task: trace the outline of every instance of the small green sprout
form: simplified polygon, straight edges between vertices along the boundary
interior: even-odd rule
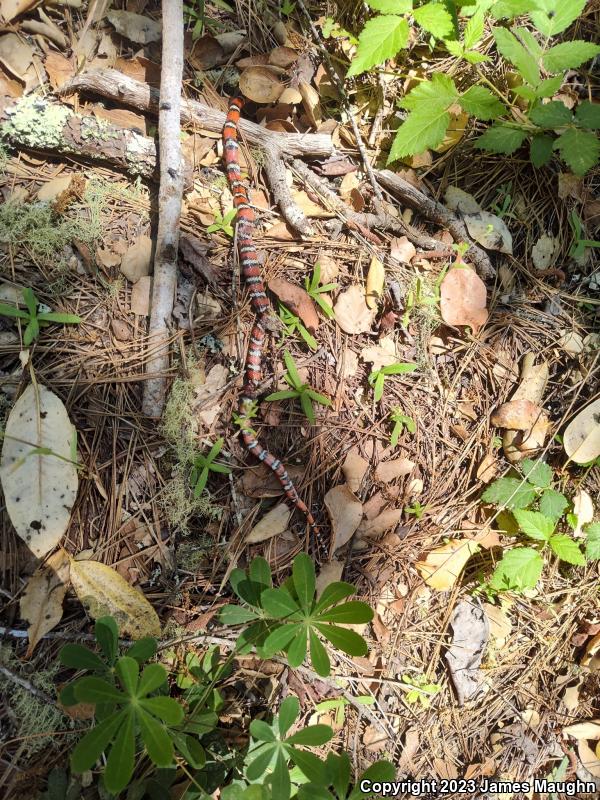
[[[370,385],[374,387],[374,401],[378,402],[382,399],[385,379],[389,376],[413,372],[417,369],[417,365],[409,363],[398,363],[384,366],[377,370],[373,370],[369,376],[368,380]]]
[[[249,426],[249,421],[257,416],[258,412],[258,403],[253,400],[244,413],[233,412],[232,418],[234,423],[240,430],[251,432],[255,437],[257,435],[256,431]]]
[[[82,321],[79,316],[65,313],[47,311],[38,312],[39,302],[32,289],[28,287],[22,290],[23,299],[27,307],[27,311],[5,303],[0,303],[0,315],[26,320],[27,324],[23,337],[23,344],[28,347],[39,335],[40,329],[52,323],[77,324]]]
[[[195,457],[193,467],[190,476],[190,480],[194,488],[194,497],[198,498],[201,494],[206,486],[208,478],[210,472],[229,474],[232,470],[227,466],[220,463],[214,463],[214,459],[218,456],[223,446],[224,440],[220,437],[212,446],[207,456],[199,454]]]
[[[587,239],[583,238],[584,234],[583,226],[580,218],[574,208],[568,218],[569,224],[571,228],[573,236],[573,242],[570,248],[568,255],[575,260],[580,259],[583,255],[586,248],[600,248],[600,241]]]
[[[321,274],[321,268],[319,262],[315,266],[312,278],[305,277],[305,287],[308,294],[319,306],[325,315],[330,319],[334,319],[334,310],[320,295],[324,293],[332,291],[337,288],[337,284],[331,283],[320,286]]]
[[[316,420],[313,407],[313,401],[325,406],[331,406],[331,401],[326,397],[318,393],[311,388],[309,384],[303,384],[293,359],[289,352],[285,350],[284,355],[284,359],[287,369],[285,379],[292,388],[288,390],[284,390],[273,393],[266,397],[266,401],[272,401],[295,398],[298,398],[303,411],[310,423],[314,425]]]
[[[283,0],[280,5],[280,13],[284,16],[289,17],[294,11],[296,7],[295,3],[288,0]]]
[[[409,433],[415,433],[416,429],[416,424],[414,419],[404,414],[400,408],[396,406],[390,414],[390,418],[394,425],[390,438],[390,444],[392,447],[396,447],[398,443],[399,437],[405,427]]]
[[[427,505],[422,506],[419,501],[415,501],[414,505],[407,507],[404,509],[406,513],[412,515],[417,519],[421,519],[425,513],[428,509]]]
[[[232,207],[223,217],[219,212],[215,212],[215,222],[206,228],[206,233],[211,233],[221,231],[230,238],[232,238],[234,234],[234,230],[232,224],[236,214],[236,209]]]
[[[279,315],[284,327],[284,338],[291,335],[298,333],[301,337],[312,350],[317,350],[318,346],[317,342],[302,323],[299,318],[295,315],[283,304],[279,303]]]
[[[405,699],[408,704],[419,704],[424,708],[428,708],[431,702],[431,698],[440,692],[442,688],[441,685],[429,682],[426,676],[422,675],[412,676],[406,674],[401,677],[402,682],[408,690]]]

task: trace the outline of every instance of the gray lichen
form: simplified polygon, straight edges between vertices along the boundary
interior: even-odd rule
[[[6,111],[6,119],[0,126],[0,134],[9,139],[13,137],[18,139],[22,145],[40,149],[55,149],[60,147],[63,137],[63,129],[72,112],[67,108],[51,103],[40,97],[33,95],[27,95],[19,99],[15,105]]]

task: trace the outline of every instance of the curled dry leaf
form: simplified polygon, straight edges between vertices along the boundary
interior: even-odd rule
[[[314,334],[319,326],[319,318],[312,299],[304,289],[282,278],[274,278],[269,281],[269,289],[276,294],[280,301],[302,320],[303,323],[310,332]]]
[[[484,283],[473,270],[462,267],[455,267],[448,272],[442,282],[440,289],[440,309],[443,320],[450,325],[466,325],[472,328],[475,335],[488,318],[486,305],[486,288]]]
[[[117,33],[133,42],[143,45],[149,44],[160,40],[162,35],[162,26],[160,21],[156,21],[138,14],[126,11],[111,11],[105,16],[114,27]]]
[[[600,399],[597,399],[581,411],[568,425],[563,435],[563,446],[569,458],[577,464],[584,464],[594,460],[600,456]]]
[[[366,305],[364,290],[359,285],[354,285],[339,294],[334,307],[335,317],[335,321],[345,333],[352,334],[356,334],[369,332],[376,316],[376,309],[371,309]]]
[[[483,608],[489,624],[489,630],[490,634],[495,641],[496,648],[503,647],[512,631],[512,623],[505,613],[500,607],[492,605],[488,603],[484,603]]]
[[[401,457],[393,460],[380,463],[377,467],[374,474],[375,480],[384,483],[388,483],[397,478],[409,475],[415,467],[415,463],[405,457]]]
[[[565,352],[569,356],[574,357],[582,353],[585,349],[583,339],[576,331],[564,331],[564,332],[559,340],[558,344]]]
[[[451,589],[458,579],[465,565],[471,556],[479,550],[479,545],[471,540],[458,540],[452,539],[443,545],[429,552],[424,559],[416,563],[416,567],[424,580],[430,587],[444,591]]]
[[[385,272],[383,264],[376,256],[373,256],[368,271],[366,283],[366,300],[367,306],[371,309],[376,309],[378,301],[382,298],[385,281]]]
[[[254,527],[250,532],[246,538],[246,544],[253,544],[265,541],[284,532],[287,528],[291,514],[291,511],[285,503],[280,503],[269,511]]]
[[[78,475],[75,460],[75,429],[61,400],[41,384],[30,384],[16,402],[10,413],[6,424],[0,464],[0,478],[4,492],[6,509],[18,535],[37,557],[43,557],[57,545],[67,529],[78,488]]]
[[[455,186],[450,185],[446,190],[445,195],[445,203],[448,209],[457,212],[462,215],[467,214],[476,214],[482,210],[479,204],[476,200],[473,195]]]
[[[25,658],[30,658],[36,645],[42,637],[59,623],[63,614],[63,600],[68,586],[70,565],[68,554],[61,548],[49,558],[29,579],[23,595],[20,600],[20,612],[21,618],[29,622],[28,633],[29,642]]]
[[[348,453],[342,466],[342,471],[347,482],[349,488],[352,493],[358,491],[370,463],[364,458],[360,454],[358,446],[354,446]]]
[[[122,257],[120,268],[121,273],[129,280],[135,284],[141,277],[150,275],[152,271],[152,241],[149,236],[143,235],[138,238],[127,250]]]
[[[359,527],[358,532],[361,538],[377,536],[397,526],[401,520],[403,515],[403,509],[399,508],[385,510],[372,519],[364,520]]]
[[[491,420],[492,424],[498,427],[507,428],[513,430],[527,430],[533,427],[539,418],[542,410],[537,404],[525,399],[520,400],[512,400],[501,405],[491,416]]]
[[[390,365],[398,361],[398,356],[396,350],[396,346],[393,338],[388,336],[383,338],[375,345],[363,348],[360,354],[362,360],[373,364],[373,369],[377,370],[384,366]]]
[[[512,237],[506,225],[502,219],[495,215],[484,211],[480,211],[475,214],[469,214],[465,215],[464,220],[470,236],[485,248],[502,252],[508,254],[512,254]]]
[[[547,415],[542,411],[539,415],[532,428],[523,432],[508,428],[503,435],[503,447],[506,457],[511,463],[515,463],[524,458],[543,445],[549,428],[549,421]],[[547,362],[535,363],[535,353],[526,353],[523,359],[521,369],[521,380],[510,401],[527,400],[539,406],[542,402],[549,375],[549,370]]]
[[[547,235],[541,236],[533,247],[531,253],[534,266],[539,270],[545,270],[550,268],[555,261],[558,249],[558,243],[555,237]]]
[[[131,586],[114,569],[97,561],[72,559],[70,565],[70,576],[73,587],[80,601],[93,619],[108,615],[113,616],[123,636],[139,639],[148,636],[159,637],[161,632],[160,622],[156,612],[141,592]]]
[[[330,518],[333,530],[332,553],[337,550],[349,541],[357,529],[362,518],[362,503],[352,492],[346,484],[331,488],[324,497],[324,502]]]
[[[563,735],[572,737],[579,740],[596,740],[600,739],[600,719],[596,720],[591,720],[571,725],[563,728]]]
[[[284,89],[283,85],[280,81],[274,70],[265,65],[261,66],[250,66],[242,72],[239,81],[239,89],[245,97],[255,102],[263,104],[275,102],[279,99]]]
[[[300,92],[302,97],[303,108],[313,128],[317,128],[322,119],[322,113],[320,105],[320,100],[319,93],[306,80],[300,80],[298,86]]]
[[[273,48],[268,57],[268,62],[273,65],[286,69],[292,66],[298,60],[298,52],[290,47],[284,46]]]
[[[400,263],[410,263],[416,254],[416,249],[406,236],[395,237],[391,240],[390,251],[390,256]]]

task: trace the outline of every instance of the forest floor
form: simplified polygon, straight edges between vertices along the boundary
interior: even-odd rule
[[[569,501],[559,525],[585,549],[583,525],[599,520],[600,464],[597,454],[583,465],[565,455],[566,427],[597,397],[600,360],[598,250],[600,170],[577,177],[556,161],[536,170],[524,154],[490,154],[472,146],[477,123],[460,129],[444,146],[390,167],[403,180],[446,206],[474,202],[502,249],[482,246],[492,272],[454,287],[446,278],[462,257],[453,234],[379,185],[385,210],[398,222],[395,230],[346,223],[341,211],[288,167],[292,197],[309,219],[312,232],[304,237],[285,223],[265,174],[261,146],[241,146],[258,220],[254,235],[266,283],[283,322],[265,352],[263,395],[286,388],[284,350],[290,354],[303,381],[331,402],[314,405],[314,425],[294,400],[262,401],[254,424],[261,442],[285,464],[316,518],[328,556],[319,555],[322,580],[348,580],[375,611],[373,622],[360,628],[369,645],[368,657],[333,656],[330,678],[250,656],[239,657],[223,723],[234,727],[249,706],[270,707],[290,693],[298,695],[305,718],[330,724],[358,770],[382,756],[393,760],[401,778],[526,780],[554,776],[600,781],[600,753],[593,735],[568,738],[564,727],[600,717],[598,560],[572,564],[545,548],[543,572],[533,587],[503,591],[491,580],[495,567],[519,538],[495,504],[480,498],[501,476],[522,476],[522,457],[544,460],[552,474],[535,492],[553,488]],[[61,544],[68,553],[110,565],[151,603],[179,660],[215,641],[233,645],[237,634],[214,618],[229,595],[230,570],[262,554],[278,579],[285,577],[297,552],[314,552],[303,515],[286,508],[275,478],[245,452],[233,422],[253,315],[239,274],[218,128],[183,124],[182,145],[194,179],[184,192],[177,293],[170,333],[170,390],[161,420],[142,415],[152,251],[157,222],[157,183],[150,177],[127,175],[106,151],[96,161],[6,138],[0,160],[0,301],[14,304],[26,286],[52,311],[79,315],[80,324],[50,324],[25,348],[23,321],[0,315],[0,409],[5,419],[32,376],[61,399],[77,432],[79,491]],[[448,55],[416,40],[400,72],[349,82],[343,97],[325,75],[321,53],[301,14],[241,3],[230,13],[208,3],[208,34],[197,39],[192,7],[187,18],[183,96],[224,112],[237,69],[285,63],[247,90],[251,97],[286,82],[290,101],[249,102],[243,114],[278,133],[321,133],[331,138],[336,156],[304,160],[355,215],[373,209],[373,189],[349,119],[355,118],[373,169],[385,169],[396,99],[409,91],[411,70],[444,74]],[[65,763],[74,724],[51,699],[64,678],[57,661],[59,647],[93,628],[76,594],[67,591],[61,615],[29,653],[19,602],[39,562],[16,533],[4,506],[1,519],[0,796],[29,799],[44,790],[49,769]],[[70,112],[153,138],[157,117],[88,90],[59,96],[58,89],[78,72],[114,68],[140,83],[159,86],[160,40],[141,44],[138,30],[121,36],[110,16],[90,16],[84,6],[51,6],[53,40],[26,27],[37,15],[28,11],[0,30],[0,97],[3,113],[31,91]],[[336,64],[350,51],[352,19],[331,8],[313,13],[317,31]],[[494,414],[520,387],[518,415],[545,414],[545,431],[510,462],[510,431],[525,441],[535,423],[501,426]],[[473,649],[473,697],[458,689],[447,655],[454,639]],[[222,439],[218,459],[231,473],[209,473],[206,489],[196,497],[191,476],[195,460]],[[599,100],[599,76],[581,69],[562,92]],[[385,377],[381,399],[375,400],[373,371],[401,362],[415,369]],[[136,0],[111,6],[158,20],[157,3]],[[304,290],[318,267],[328,310],[326,314]],[[593,40],[600,5],[590,2],[577,36]],[[479,638],[456,610],[467,606],[484,626]],[[413,227],[444,249],[427,249],[411,240]],[[216,40],[222,31],[250,31],[225,44]],[[323,36],[330,17],[337,20],[337,36]],[[550,236],[550,258],[535,254]],[[501,81],[498,64],[490,64],[489,75]],[[7,34],[18,41],[2,51]]]

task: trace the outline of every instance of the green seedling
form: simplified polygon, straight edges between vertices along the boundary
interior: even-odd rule
[[[76,315],[58,312],[45,311],[39,312],[39,301],[31,288],[27,287],[22,290],[22,297],[28,311],[5,303],[0,303],[0,315],[21,319],[27,322],[23,337],[23,345],[28,346],[39,337],[40,329],[52,323],[77,324],[82,321],[80,317]]]
[[[338,284],[331,283],[320,286],[321,274],[321,268],[319,262],[315,266],[312,278],[305,277],[305,287],[308,294],[319,306],[328,319],[334,319],[334,309],[319,295],[335,290]]]
[[[405,374],[413,372],[417,369],[417,365],[409,363],[397,363],[381,367],[380,369],[372,371],[368,378],[369,384],[374,387],[374,398],[375,402],[379,402],[383,398],[384,384],[386,379],[393,375]]]
[[[195,457],[193,466],[190,475],[190,480],[194,488],[194,497],[197,498],[201,495],[206,486],[208,478],[210,472],[225,474],[229,474],[231,470],[228,466],[214,461],[221,451],[224,442],[223,438],[219,438],[212,446],[207,456],[200,454]]]
[[[573,242],[569,251],[569,256],[576,260],[580,259],[583,255],[586,248],[600,248],[600,241],[585,239],[582,221],[574,208],[569,215],[568,219],[573,235]]]
[[[414,419],[404,414],[400,408],[394,408],[390,414],[390,418],[394,425],[390,438],[390,444],[392,447],[396,447],[400,436],[404,428],[410,433],[415,433],[416,429],[416,424]]]
[[[441,684],[430,683],[425,675],[421,675],[413,676],[404,674],[401,679],[403,684],[402,689],[406,687],[407,691],[405,699],[408,704],[419,704],[424,708],[429,708],[432,698],[442,690]]]
[[[283,0],[280,4],[280,12],[282,16],[289,17],[295,11],[296,5],[295,3],[288,0]]]
[[[295,315],[283,304],[279,303],[278,313],[284,328],[284,337],[299,334],[311,350],[317,350],[318,346],[317,342],[302,323],[300,319]]]
[[[206,228],[206,233],[211,233],[221,231],[228,237],[232,238],[234,234],[234,231],[232,223],[236,215],[236,208],[229,210],[223,217],[219,212],[215,212],[215,222]]]
[[[331,402],[328,398],[312,389],[309,384],[303,384],[293,359],[289,352],[285,350],[284,355],[284,360],[287,368],[287,372],[284,378],[292,389],[275,392],[265,397],[266,401],[275,401],[287,399],[299,399],[302,410],[310,423],[314,425],[316,421],[313,405],[313,401],[324,406],[331,406]]]
[[[415,501],[414,506],[409,506],[404,509],[406,513],[412,515],[417,519],[421,519],[425,513],[428,509],[428,505],[422,506],[419,501]]]

